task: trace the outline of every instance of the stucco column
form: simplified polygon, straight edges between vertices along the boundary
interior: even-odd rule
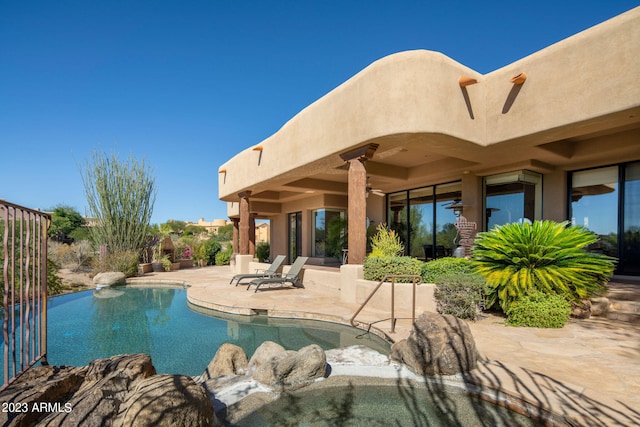
[[[349,162],[348,183],[348,264],[363,264],[366,253],[366,205],[367,177],[365,164],[366,160],[370,159],[373,155],[378,146],[377,144],[369,144],[341,155],[342,159]]]
[[[232,245],[233,253],[236,254],[238,253],[238,249],[239,227],[239,218],[231,218],[231,219],[233,226],[233,230]]]
[[[250,229],[250,215],[249,196],[251,195],[251,191],[247,191],[237,194],[240,198],[239,213],[240,213],[239,236],[239,255],[249,255],[250,253],[249,239]]]
[[[348,204],[348,264],[362,264],[366,255],[366,169],[363,161],[359,159],[349,160]]]
[[[255,256],[256,242],[255,244],[256,238],[255,218],[255,214],[250,214],[249,217],[249,254],[250,254]]]

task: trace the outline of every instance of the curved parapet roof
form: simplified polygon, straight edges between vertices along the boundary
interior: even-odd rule
[[[380,173],[386,192],[421,182],[428,173],[440,171],[441,179],[449,173],[460,173],[464,170],[486,169],[501,163],[537,159],[541,162],[562,162],[563,155],[550,144],[547,150],[533,149],[541,145],[600,132],[639,126],[640,89],[635,81],[640,74],[640,7],[626,13],[486,75],[482,75],[437,52],[420,50],[397,53],[378,60],[344,83],[297,114],[277,132],[257,145],[239,153],[220,167],[219,195],[222,200],[235,201],[239,192],[247,190],[263,194],[265,203],[272,197],[274,201],[282,200],[287,191],[295,193],[296,183],[316,179],[321,190],[338,192],[344,176],[340,154],[374,141],[379,147],[371,162],[372,174]],[[526,80],[511,78],[526,73]],[[509,154],[509,147],[517,147],[516,153]]]

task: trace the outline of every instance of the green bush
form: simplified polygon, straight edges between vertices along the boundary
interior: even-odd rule
[[[94,273],[106,272],[111,271],[116,271],[124,273],[126,277],[132,277],[137,275],[140,255],[138,251],[118,251],[107,254],[103,259],[98,258],[94,264]]]
[[[195,245],[193,255],[194,260],[198,261],[203,260],[205,265],[211,265],[215,264],[216,255],[221,249],[220,243],[213,239],[210,239],[199,243]]]
[[[369,256],[365,258],[363,267],[364,273],[364,278],[367,280],[379,281],[383,279],[385,275],[420,275],[422,261],[414,258],[405,256],[399,257],[381,257]],[[411,282],[411,279],[400,279],[396,282]]]
[[[563,328],[570,316],[571,312],[571,303],[565,299],[562,295],[554,294],[547,294],[540,292],[536,292],[524,296],[510,305],[506,312],[507,316],[506,324],[512,326],[517,326],[547,328]]]
[[[230,245],[224,251],[220,251],[216,254],[215,259],[215,265],[220,266],[225,265],[229,265],[231,257],[232,257],[233,251],[232,247]]]
[[[474,269],[473,263],[469,260],[465,258],[445,257],[426,262],[422,264],[421,273],[423,282],[428,283],[439,283],[440,279],[443,275],[448,275],[453,273],[466,274],[473,273]]]
[[[61,294],[63,290],[63,285],[62,280],[57,274],[60,267],[57,263],[50,258],[47,258],[47,292],[49,296]]]
[[[399,257],[404,252],[404,248],[398,236],[395,231],[391,230],[383,224],[379,224],[377,228],[377,233],[371,237],[371,245],[372,251],[369,257]]]
[[[268,242],[261,242],[257,244],[256,249],[256,258],[257,258],[259,262],[265,262],[269,260],[270,252],[270,246]]]
[[[472,257],[476,270],[486,278],[488,290],[488,308],[498,303],[505,313],[510,305],[524,296],[539,291],[548,294],[558,294],[570,301],[578,301],[598,294],[604,291],[604,285],[613,272],[616,259],[600,254],[587,252],[584,248],[598,241],[598,236],[585,228],[578,226],[567,227],[567,222],[558,223],[551,221],[536,221],[532,223],[512,223],[494,227],[491,231],[479,233],[475,241]]]
[[[478,315],[484,308],[484,291],[485,281],[483,277],[472,273],[449,273],[447,274],[441,274],[436,281],[436,288],[434,294],[437,304],[437,311],[442,314],[448,314],[463,319],[476,320]]]

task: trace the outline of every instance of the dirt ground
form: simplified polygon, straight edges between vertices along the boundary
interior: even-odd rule
[[[90,276],[91,270],[87,269],[76,271],[75,272],[67,268],[61,268],[56,274],[62,279],[63,287],[63,293],[75,292],[78,291],[95,288],[91,275]]]

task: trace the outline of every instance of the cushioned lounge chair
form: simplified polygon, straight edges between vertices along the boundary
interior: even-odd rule
[[[259,270],[252,274],[238,274],[232,277],[230,284],[232,284],[235,279],[237,287],[241,280],[248,279],[261,279],[270,278],[278,276],[278,270],[286,258],[285,255],[278,255],[271,264],[268,269],[258,272]]]
[[[255,292],[257,292],[262,285],[283,285],[290,282],[295,287],[301,287],[300,282],[300,276],[302,269],[309,257],[297,257],[288,272],[278,277],[265,278],[252,280],[248,285],[247,290],[253,285],[256,286]]]

